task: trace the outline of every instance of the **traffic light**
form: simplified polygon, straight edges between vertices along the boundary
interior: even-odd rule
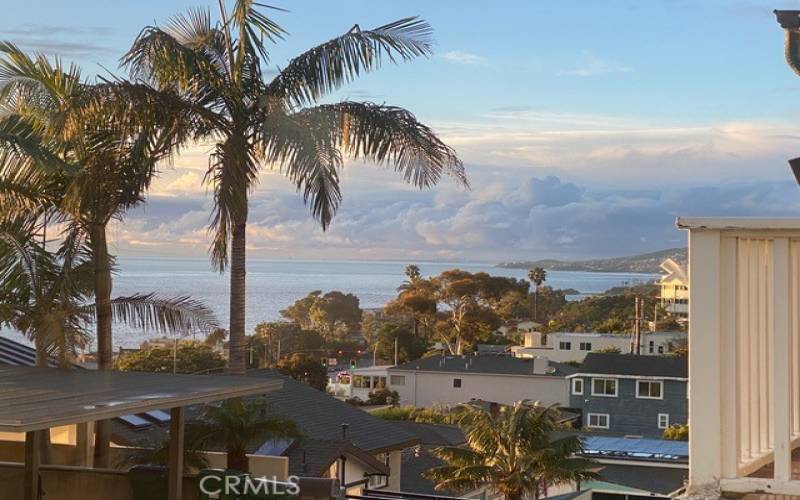
[[[327,368],[328,366],[328,358],[324,358],[324,356],[321,360],[321,363],[323,367]]]
[[[356,369],[357,365],[356,360],[354,359],[350,359],[349,364],[351,370]]]

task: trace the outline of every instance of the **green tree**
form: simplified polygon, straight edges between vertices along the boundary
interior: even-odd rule
[[[394,363],[395,342],[397,342],[398,354],[398,362],[402,363],[420,358],[427,351],[428,343],[426,340],[420,339],[411,332],[406,325],[401,325],[389,323],[384,323],[378,328],[375,349],[377,359],[387,360],[391,363]]]
[[[322,365],[322,360],[303,353],[296,353],[287,358],[281,359],[278,363],[277,367],[278,371],[321,391],[325,391],[328,383],[327,368]]]
[[[663,438],[668,440],[685,441],[689,441],[689,428],[688,424],[673,424],[663,431]]]
[[[437,310],[436,290],[432,280],[422,278],[419,268],[414,265],[410,265],[406,267],[407,280],[398,288],[398,296],[385,305],[384,310],[386,314],[409,318],[412,323],[415,337],[419,337],[422,330],[427,338],[430,329],[434,322]]]
[[[165,27],[147,26],[122,60],[135,82],[127,86],[126,92],[142,104],[138,110],[167,109],[184,118],[184,141],[214,141],[206,179],[212,186],[214,203],[211,226],[214,236],[211,252],[215,268],[225,271],[230,257],[230,372],[245,372],[245,262],[248,198],[257,183],[260,164],[276,165],[295,184],[324,229],[329,226],[342,198],[338,176],[347,156],[393,166],[407,182],[423,189],[435,185],[445,173],[466,185],[463,166],[454,153],[410,113],[402,108],[349,101],[318,105],[320,100],[357,76],[376,69],[385,61],[408,60],[431,53],[430,26],[419,19],[407,18],[367,31],[357,25],[345,33],[294,58],[269,81],[265,69],[269,53],[266,43],[282,38],[286,32],[260,10],[263,5],[251,0],[236,0],[229,11],[221,0],[218,20],[213,22],[210,12],[199,8],[175,17]]]
[[[172,373],[174,367],[176,373],[192,373],[213,371],[225,368],[225,359],[206,344],[198,342],[178,342],[177,349],[165,347],[154,347],[124,354],[117,361],[117,369],[124,371],[133,371],[159,373]]]
[[[529,496],[537,498],[546,487],[567,482],[573,482],[595,478],[596,474],[590,470],[594,462],[577,455],[582,451],[582,439],[577,436],[555,437],[555,432],[558,428],[554,407],[532,406],[519,402],[511,406],[503,406],[495,413],[472,407],[466,407],[459,414],[458,421],[466,436],[467,447],[441,447],[433,450],[433,454],[444,461],[445,465],[431,469],[423,475],[435,481],[437,490],[466,492],[486,485],[508,500],[521,500]]]
[[[362,316],[358,297],[353,294],[345,294],[339,291],[332,291],[324,294],[320,291],[313,291],[281,312],[284,317],[291,320],[304,329],[312,329],[320,331],[328,341],[344,338],[349,333],[357,329],[360,324]]]
[[[528,271],[528,278],[530,282],[534,285],[534,293],[533,314],[532,319],[537,322],[539,317],[538,315],[537,306],[539,288],[546,280],[546,271],[541,267],[535,267]]]
[[[299,438],[303,434],[293,421],[270,415],[263,400],[245,400],[236,398],[227,400],[217,405],[208,405],[200,418],[186,423],[185,432],[186,440],[192,450],[211,449],[217,446],[222,446],[226,449],[227,459],[227,469],[249,472],[249,461],[247,454],[250,447],[259,445],[268,440],[282,438]]]
[[[285,309],[280,311],[281,315],[304,329],[314,329],[314,324],[311,315],[312,308],[314,308],[319,301],[322,295],[322,290],[314,290],[304,297],[297,300],[291,305]]]

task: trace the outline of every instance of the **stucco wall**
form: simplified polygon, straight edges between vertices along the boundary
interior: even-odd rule
[[[397,391],[400,398],[400,404],[421,407],[456,404],[466,402],[474,398],[506,404],[510,404],[525,399],[540,401],[544,404],[556,404],[566,405],[568,401],[568,383],[564,378],[549,376],[524,376],[452,373],[417,372],[391,370],[390,375],[405,375],[405,384],[402,386],[390,384],[391,389]],[[457,378],[461,378],[461,388],[454,388],[452,381]]]
[[[626,434],[655,438],[663,437],[663,429],[658,429],[658,413],[669,414],[669,425],[688,422],[688,402],[685,382],[667,380],[663,381],[664,399],[641,399],[636,397],[636,379],[618,379],[618,397],[591,396],[591,377],[581,377],[584,381],[584,392],[583,396],[575,395],[570,396],[570,407],[583,409],[583,427],[587,426],[588,413],[601,413],[609,414],[609,431]]]

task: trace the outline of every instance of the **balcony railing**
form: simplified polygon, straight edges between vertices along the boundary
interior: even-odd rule
[[[696,494],[731,493],[767,493],[785,495],[800,495],[800,477],[792,472],[792,452],[800,443],[800,219],[687,219],[678,219],[678,226],[689,230],[689,267],[690,479],[689,490]]]

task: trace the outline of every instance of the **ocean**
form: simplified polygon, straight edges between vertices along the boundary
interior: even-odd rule
[[[281,319],[280,311],[313,290],[331,291],[336,290],[357,295],[363,308],[378,308],[397,295],[396,289],[405,280],[404,269],[409,262],[391,261],[307,261],[250,259],[247,270],[247,330],[251,331],[258,322]],[[169,296],[189,295],[206,303],[217,315],[222,325],[228,325],[228,276],[213,272],[208,259],[168,258],[144,258],[118,257],[113,296],[153,292]],[[546,284],[555,288],[575,288],[584,296],[602,292],[614,286],[644,282],[654,279],[657,275],[631,273],[608,273],[548,271]],[[416,263],[424,276],[432,276],[449,269],[458,268],[473,272],[483,271],[493,275],[526,278],[527,270],[497,268],[490,264],[470,263]],[[115,325],[114,347],[135,347],[154,333],[137,331],[121,325]],[[19,339],[18,334],[4,329],[3,334]]]

